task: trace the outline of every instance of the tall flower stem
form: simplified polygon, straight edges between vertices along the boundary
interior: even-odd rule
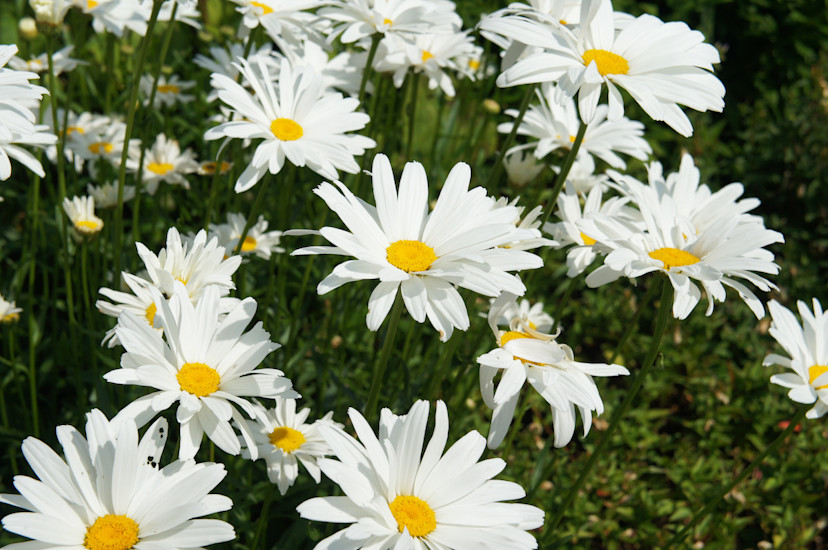
[[[557,513],[546,525],[546,531],[539,547],[545,547],[570,505],[584,484],[592,469],[600,458],[627,411],[630,407],[648,374],[654,365],[671,312],[673,299],[673,288],[666,276],[662,283],[661,301],[656,319],[654,332],[650,347],[641,368],[632,385],[620,406],[614,412],[607,429],[581,471],[579,476],[562,503],[557,506]]]
[[[376,363],[367,401],[364,412],[365,418],[375,418],[379,395],[388,361],[394,348],[394,343],[401,314],[403,307],[403,300],[398,290],[395,296],[394,303],[390,312],[388,325],[379,359]]]
[[[359,104],[363,104],[365,92],[367,87],[367,83],[370,77],[372,70],[373,63],[379,43],[382,37],[379,33],[375,33],[372,38],[367,60],[362,74],[358,96]]]
[[[719,490],[693,518],[690,522],[671,539],[666,548],[676,548],[698,523],[706,517],[708,513],[712,512],[722,499],[762,463],[767,456],[778,449],[804,418],[810,408],[809,404],[799,410],[782,433],[769,445],[746,467],[736,476],[730,484]]]
[[[134,242],[140,241],[140,209],[141,195],[143,180],[143,173],[147,144],[151,135],[150,130],[152,126],[149,122],[148,117],[145,117],[144,126],[146,130],[141,143],[141,148],[139,162],[137,169],[135,181],[135,195],[133,203],[133,222],[132,233]],[[172,34],[175,27],[175,19],[178,3],[174,1],[167,30],[163,38],[162,45],[158,62],[153,74],[153,80],[149,97],[148,104],[151,109],[154,104],[161,72],[171,41]]]
[[[578,132],[557,178],[551,195],[547,201],[548,206],[541,225],[541,229],[545,225],[555,207],[557,199],[561,192],[568,176],[581,145],[588,125],[581,121]]]
[[[117,197],[117,204],[114,213],[115,246],[114,250],[115,260],[115,267],[114,272],[118,275],[121,271],[121,266],[123,234],[123,216],[124,188],[126,176],[126,164],[130,141],[134,127],[135,116],[137,109],[137,97],[140,79],[143,73],[146,58],[153,32],[163,0],[153,0],[153,5],[145,36],[143,37],[139,48],[137,62],[132,80],[128,104],[127,118],[119,169]]]
[[[411,159],[411,155],[414,137],[414,131],[416,119],[416,113],[418,97],[418,93],[422,73],[417,73],[413,78],[411,85],[412,89],[410,102],[407,108],[407,112],[409,119],[409,123],[406,146],[406,160]]]
[[[250,229],[254,224],[259,214],[268,185],[272,178],[265,176],[259,184],[259,190],[257,195],[251,208],[251,210],[233,254],[237,255],[240,254],[244,242]],[[287,185],[283,181],[282,185]]]
[[[500,153],[490,174],[485,187],[488,189],[492,189],[500,176],[502,169],[505,156],[516,136],[519,127],[524,117],[530,103],[535,94],[535,90],[538,85],[533,84],[528,87],[525,95],[520,106],[519,112],[515,120],[511,131],[502,145]]]

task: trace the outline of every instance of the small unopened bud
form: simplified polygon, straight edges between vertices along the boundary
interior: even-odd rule
[[[483,100],[482,105],[484,110],[492,114],[499,114],[501,109],[499,104],[494,100],[490,98],[486,98],[488,99]]]
[[[27,16],[22,18],[21,18],[18,24],[18,31],[21,36],[28,40],[32,40],[37,37],[38,33],[36,22],[33,18]]]
[[[65,0],[30,0],[29,3],[34,12],[37,22],[55,26],[62,24],[64,17],[70,6]]]
[[[335,335],[331,340],[330,344],[333,349],[337,349],[341,346],[343,342],[343,338],[339,335]]]

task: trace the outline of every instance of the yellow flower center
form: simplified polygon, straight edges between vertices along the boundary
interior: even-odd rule
[[[4,323],[8,323],[15,322],[19,320],[19,313],[15,312],[16,313],[11,313],[6,315],[1,318],[0,317],[0,322]]]
[[[219,389],[220,377],[216,370],[202,363],[185,363],[180,369],[176,376],[180,386],[181,390],[186,391],[198,397],[208,396]]]
[[[270,442],[277,448],[286,453],[291,453],[301,447],[301,446],[306,440],[303,434],[299,431],[289,427],[278,427],[273,430],[269,436]]]
[[[77,132],[81,134],[85,134],[85,130],[81,127],[75,126],[68,126],[65,133],[68,136],[72,134],[73,132]]]
[[[507,331],[500,335],[499,346],[502,348],[507,342],[518,339],[527,338],[533,338],[531,335],[523,332],[511,331]],[[515,355],[514,358],[525,363],[540,366],[543,364],[541,363],[531,361]],[[530,322],[530,327],[533,329],[537,328],[534,324]]]
[[[145,315],[146,319],[150,326],[154,326],[154,319],[157,312],[157,307],[154,302],[147,307],[145,311]]]
[[[561,25],[566,25],[568,24],[566,20],[563,19],[559,20],[559,22]]]
[[[297,140],[302,137],[304,133],[301,125],[290,119],[286,118],[277,118],[271,122],[271,131],[277,139],[284,141],[292,141]]]
[[[392,20],[388,18],[384,18],[383,20],[383,24],[386,25],[392,25]]]
[[[406,527],[409,533],[412,537],[419,537],[427,535],[435,529],[437,524],[435,514],[429,505],[425,501],[414,496],[409,496],[399,495],[389,505],[391,512],[398,524],[398,530],[402,533]]]
[[[820,365],[814,365],[809,368],[808,372],[809,374],[809,383],[813,384],[817,378],[826,372],[828,372],[828,366]],[[828,388],[828,384],[820,386],[815,389],[823,389]]]
[[[470,69],[475,70],[479,69],[480,65],[480,61],[476,59],[470,59],[468,63]]]
[[[415,240],[400,240],[393,243],[386,249],[388,262],[402,270],[408,272],[416,271],[415,272],[428,270],[437,257],[432,248],[422,242]]]
[[[168,163],[160,163],[152,162],[147,165],[147,169],[152,172],[158,175],[164,175],[169,172],[174,168],[172,164]]]
[[[594,60],[601,75],[605,76],[609,74],[626,74],[629,70],[629,65],[626,59],[619,55],[605,50],[596,49],[592,49],[584,52],[582,57],[585,65],[589,65]]]
[[[202,173],[210,175],[214,174],[217,168],[217,162],[204,162],[201,166]],[[229,162],[222,161],[220,168],[220,173],[225,173],[229,170],[230,166]]]
[[[430,52],[426,50],[423,50],[422,55],[422,63],[426,62],[430,59],[434,57],[434,55]]]
[[[97,518],[93,524],[87,530],[83,543],[84,547],[90,550],[127,550],[133,547],[139,540],[138,536],[139,526],[134,520],[124,515],[108,514]]]
[[[678,267],[695,264],[700,261],[700,258],[688,252],[674,248],[666,247],[649,252],[649,256],[654,259],[662,261],[664,265],[662,269],[669,270],[673,267]]]
[[[180,87],[176,85],[170,84],[157,85],[157,91],[160,93],[171,93],[176,94],[180,92]]]
[[[102,149],[104,153],[111,153],[114,148],[113,144],[108,142],[95,142],[88,146],[89,150],[94,154],[102,154]]]
[[[274,10],[269,6],[260,2],[252,1],[251,0],[250,5],[261,9],[262,11],[262,15],[266,15],[272,13]]]
[[[98,2],[94,0],[87,0],[87,9],[90,10],[94,9],[98,4]]]
[[[588,236],[582,232],[580,234],[585,246],[591,246],[595,244],[596,240]]]
[[[242,252],[250,252],[256,249],[257,243],[256,239],[248,235],[245,238],[242,244],[241,249]]]
[[[99,232],[103,225],[102,221],[86,220],[74,221],[74,225],[77,230],[83,233],[94,233]]]

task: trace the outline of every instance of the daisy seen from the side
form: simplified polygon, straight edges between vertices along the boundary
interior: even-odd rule
[[[430,403],[418,400],[405,416],[398,416],[385,409],[381,412],[379,436],[354,408],[348,411],[359,441],[334,426],[321,426],[320,430],[338,459],[320,459],[318,463],[324,474],[338,484],[344,493],[342,497],[317,497],[300,504],[297,509],[303,518],[351,525],[318,543],[317,548],[339,548],[346,550],[365,548],[388,548],[419,550],[438,548],[478,548],[525,549],[537,548],[537,540],[526,531],[542,526],[544,518],[543,511],[533,506],[508,501],[525,497],[524,489],[512,482],[493,479],[507,465],[502,459],[494,458],[478,461],[485,449],[485,439],[474,430],[445,450],[448,437],[448,415],[443,401],[437,401],[435,423],[431,438],[423,450]]]

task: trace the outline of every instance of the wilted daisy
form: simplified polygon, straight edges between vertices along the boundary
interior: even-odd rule
[[[790,389],[788,396],[797,403],[814,404],[813,408],[807,412],[807,418],[814,419],[822,417],[828,410],[828,350],[828,317],[823,310],[819,301],[815,297],[812,302],[813,310],[809,309],[806,302],[798,301],[797,305],[802,321],[801,325],[791,311],[775,301],[771,301],[768,305],[772,320],[769,332],[785,350],[790,357],[770,353],[763,361],[764,366],[777,365],[789,368],[793,371],[774,375],[770,378],[771,382]]]
[[[13,483],[19,494],[0,494],[0,502],[26,510],[5,516],[2,521],[5,530],[34,540],[7,546],[7,548],[34,548],[103,550],[195,548],[228,541],[236,537],[233,526],[221,520],[195,518],[229,510],[233,502],[225,496],[210,493],[227,474],[222,464],[176,461],[162,468],[158,464],[167,439],[167,421],[159,418],[139,440],[135,424],[130,421],[119,423],[111,422],[97,409],[87,413],[86,437],[69,424],[55,429],[65,457],[61,457],[44,443],[31,436],[23,441],[22,452],[38,479],[21,475],[15,476]]]
[[[14,300],[10,302],[5,299],[1,294],[0,297],[0,323],[11,323],[19,320],[19,315],[23,310],[17,307]]]
[[[762,223],[752,222],[743,223],[739,217],[727,215],[719,217],[703,228],[694,226],[687,218],[678,215],[678,206],[671,195],[658,196],[652,188],[646,186],[635,198],[643,219],[640,224],[625,223],[607,216],[597,215],[581,221],[580,230],[610,250],[604,260],[604,264],[586,277],[587,286],[596,287],[611,282],[622,276],[636,278],[651,272],[663,272],[669,279],[674,289],[673,316],[679,319],[686,318],[702,297],[700,290],[693,280],[701,284],[708,296],[707,316],[713,312],[714,300],[724,301],[727,287],[735,289],[759,319],[765,314],[763,304],[748,287],[736,279],[743,279],[765,292],[777,287],[759,274],[777,274],[780,268],[773,262],[774,254],[763,247],[784,241],[783,235],[775,231],[766,229]]]
[[[170,140],[163,134],[159,134],[152,147],[146,150],[143,167],[142,180],[147,192],[152,195],[156,192],[158,185],[162,182],[174,185],[180,185],[186,189],[190,188],[189,184],[184,175],[197,171],[198,165],[190,148],[182,152],[177,140]],[[140,160],[140,151],[130,151],[130,156],[127,161],[127,168],[137,171]]]
[[[102,229],[104,224],[102,219],[96,216],[94,212],[95,204],[94,198],[90,196],[75,196],[70,200],[68,197],[64,199],[63,208],[72,223],[75,230],[83,236],[90,236],[98,233]]]
[[[183,92],[192,88],[196,85],[195,81],[183,81],[176,74],[169,77],[160,74],[153,105],[154,108],[163,107],[171,107],[180,103],[188,103],[194,101],[194,96]],[[140,80],[140,90],[145,99],[143,104],[148,105],[153,83],[153,77],[150,75],[143,75]]]
[[[255,93],[251,94],[233,80],[223,75],[213,73],[211,81],[213,87],[219,90],[219,97],[239,114],[244,120],[233,120],[210,129],[205,134],[205,139],[212,140],[225,137],[249,139],[263,138],[253,155],[252,161],[242,173],[236,183],[236,191],[241,192],[250,188],[268,171],[273,174],[279,173],[286,159],[297,166],[307,166],[324,177],[333,179],[337,178],[337,169],[356,174],[360,168],[353,157],[376,145],[372,139],[359,135],[346,133],[363,129],[370,119],[367,114],[356,112],[359,100],[329,93],[323,96],[321,78],[306,66],[293,69],[288,61],[282,61],[277,89],[271,81],[260,76],[269,74],[262,61],[258,61],[257,72],[246,60],[237,67],[250,83]]]
[[[429,402],[417,401],[405,416],[396,416],[387,409],[382,410],[378,437],[359,412],[352,408],[348,412],[360,441],[333,426],[320,426],[320,431],[339,460],[321,459],[317,462],[324,473],[340,486],[345,496],[312,498],[296,507],[302,518],[351,525],[316,544],[318,549],[335,547],[344,550],[364,548],[395,548],[400,549],[463,548],[533,549],[537,547],[537,540],[525,531],[541,527],[544,519],[543,511],[531,505],[503,502],[525,497],[524,489],[513,482],[492,479],[507,466],[503,459],[493,458],[478,462],[485,449],[485,439],[475,431],[469,432],[444,452],[448,436],[448,417],[444,402],[437,401],[435,425],[431,438],[423,451],[429,414]]]
[[[243,300],[225,316],[220,316],[218,287],[211,286],[206,289],[197,305],[193,305],[183,284],[176,282],[173,295],[168,302],[154,287],[156,311],[153,324],[163,329],[162,337],[146,321],[125,310],[119,317],[115,333],[126,352],[121,359],[121,368],[105,373],[104,378],[111,383],[145,386],[159,390],[136,399],[118,413],[115,420],[132,419],[141,427],[160,412],[178,402],[176,417],[181,426],[180,459],[193,458],[200,447],[204,433],[221,449],[230,454],[238,455],[242,447],[229,421],[234,420],[255,460],[257,453],[250,426],[236,407],[241,408],[250,418],[254,418],[255,409],[245,397],[294,398],[299,396],[291,388],[291,382],[278,370],[258,367],[267,355],[280,346],[271,341],[261,322],[245,332],[256,311],[256,302],[251,297]]]
[[[704,36],[681,22],[666,23],[648,14],[640,15],[616,33],[611,0],[584,0],[581,5],[580,24],[572,29],[560,24],[557,19],[537,15],[533,18],[517,16],[505,25],[504,19],[486,20],[481,27],[542,50],[519,61],[500,75],[496,83],[502,87],[557,81],[560,96],[573,97],[577,92],[580,117],[586,123],[592,123],[603,87],[608,89],[608,119],[617,121],[625,112],[619,87],[625,89],[652,119],[664,122],[685,137],[692,135],[692,125],[678,104],[700,111],[722,111],[725,88],[713,72],[713,65],[721,61],[716,48],[704,42]]]
[[[240,249],[240,254],[254,254],[264,259],[269,259],[273,252],[284,252],[284,249],[278,246],[282,232],[277,230],[267,231],[269,223],[261,214],[256,223],[250,227]],[[225,249],[225,253],[228,257],[234,253],[246,224],[246,217],[238,213],[228,213],[228,220],[226,224],[210,224],[210,232],[218,237],[220,243]]]
[[[242,261],[239,257],[225,258],[224,249],[215,237],[208,240],[206,231],[202,230],[198,232],[191,243],[184,244],[177,229],[173,227],[168,230],[166,244],[156,257],[142,242],[135,243],[139,254],[147,269],[149,280],[166,296],[172,296],[175,280],[184,284],[191,299],[196,302],[208,286],[217,286],[222,296],[228,294],[230,290],[235,288],[232,277]]]
[[[522,148],[533,149],[536,158],[543,158],[551,152],[559,149],[570,150],[579,130],[580,122],[574,100],[566,97],[560,106],[554,98],[556,86],[546,83],[536,93],[539,103],[530,106],[518,128],[517,134],[531,137],[538,140],[514,148]],[[642,123],[622,117],[615,121],[607,120],[608,109],[607,105],[598,105],[594,119],[587,127],[578,152],[578,156],[594,155],[615,168],[624,168],[627,164],[617,153],[628,155],[641,160],[646,160],[653,150],[643,137],[645,127]],[[510,134],[513,127],[512,121],[498,125],[498,132]],[[518,114],[518,110],[508,109],[504,113],[515,118]]]
[[[317,428],[322,424],[341,426],[331,420],[333,412],[329,412],[322,418],[310,423],[306,422],[311,410],[307,407],[296,413],[296,400],[276,398],[276,407],[269,409],[254,401],[256,423],[250,429],[258,449],[258,457],[266,461],[268,477],[271,483],[276,484],[282,496],[295,482],[299,473],[298,465],[300,462],[314,480],[319,484],[321,477],[321,473],[316,460],[333,453]],[[250,458],[250,451],[245,448],[241,453],[246,458]]]
[[[489,296],[498,296],[504,289],[521,295],[525,290],[523,283],[509,271],[539,268],[542,264],[540,257],[525,251],[500,246],[537,237],[532,229],[515,227],[521,213],[511,204],[495,209],[495,203],[482,188],[469,189],[471,170],[464,162],[456,164],[449,174],[432,211],[428,212],[428,182],[423,166],[415,162],[407,163],[401,177],[398,191],[388,157],[379,153],[373,160],[372,177],[376,207],[361,201],[339,182],[325,182],[314,190],[342,220],[348,231],[324,226],[319,233],[335,246],[311,247],[296,250],[293,254],[332,254],[357,257],[339,264],[317,287],[318,294],[324,294],[348,282],[366,279],[380,279],[368,302],[367,327],[376,331],[387,315],[399,291],[409,313],[416,322],[423,322],[427,317],[445,342],[455,329],[467,330],[469,323],[466,307],[455,285]]]

